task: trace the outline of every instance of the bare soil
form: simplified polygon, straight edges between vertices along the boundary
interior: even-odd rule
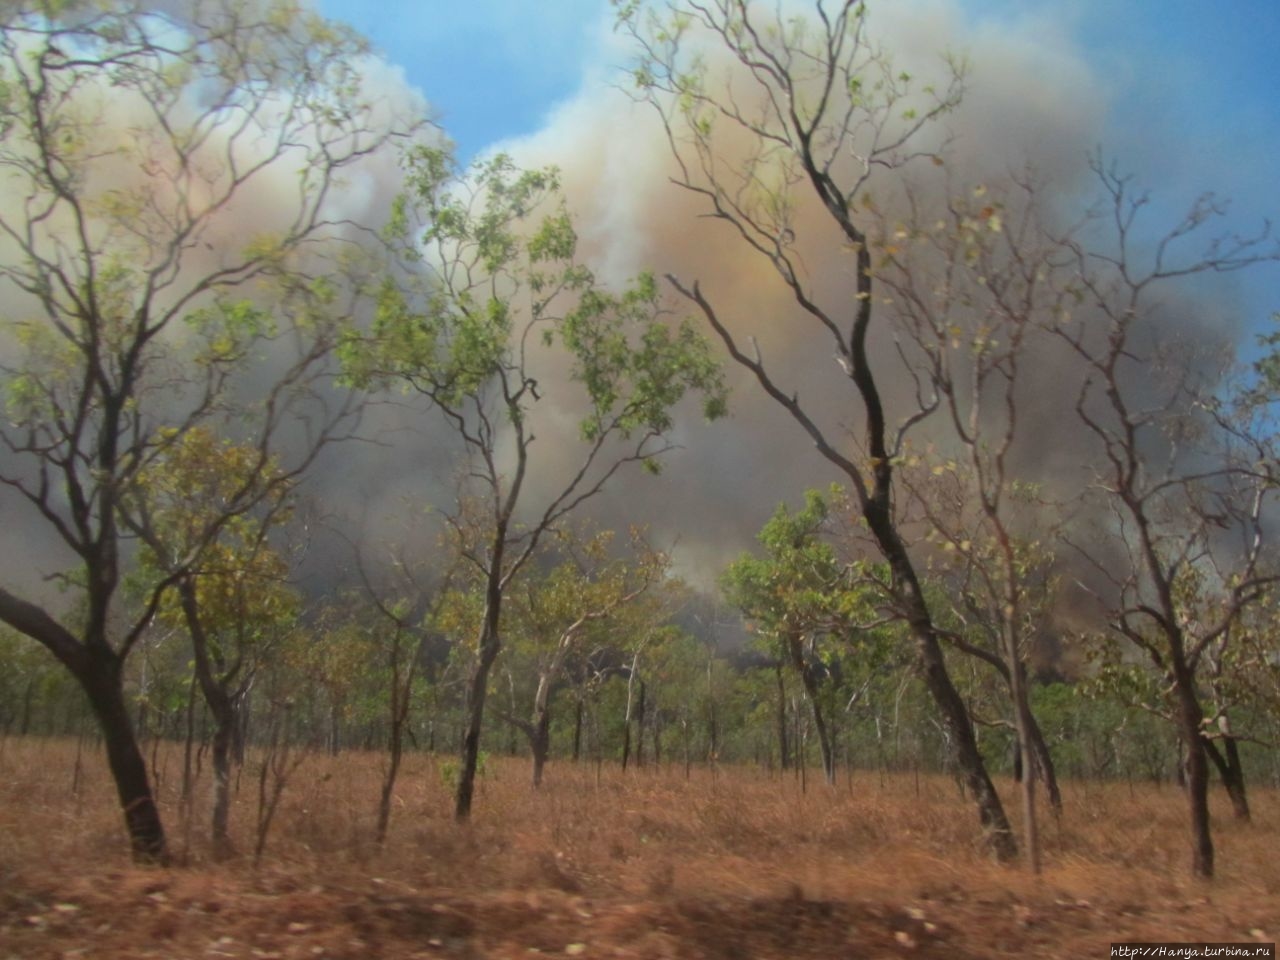
[[[528,958],[536,955],[647,958],[863,958],[1108,957],[1112,941],[1273,942],[1280,927],[1280,796],[1255,788],[1253,824],[1234,822],[1224,798],[1215,803],[1219,876],[1209,884],[1188,878],[1182,795],[1172,786],[1068,783],[1061,821],[1046,814],[1046,870],[1036,879],[1021,864],[995,865],[985,853],[972,809],[950,778],[857,771],[831,791],[816,781],[743,769],[644,768],[623,773],[609,766],[552,764],[542,790],[529,787],[527,761],[489,759],[472,823],[462,828],[452,822],[447,762],[414,755],[402,773],[388,842],[380,848],[371,839],[382,767],[379,755],[308,756],[292,775],[262,863],[253,864],[258,760],[247,763],[232,814],[240,856],[211,863],[207,838],[209,775],[204,769],[189,814],[180,802],[181,753],[176,747],[160,747],[155,768],[177,864],[165,869],[131,866],[102,759],[88,744],[77,767],[74,742],[11,738],[0,743],[0,960],[12,958]]]

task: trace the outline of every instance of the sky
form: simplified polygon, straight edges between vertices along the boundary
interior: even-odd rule
[[[1188,135],[1224,140],[1198,146],[1216,156],[1223,149],[1248,151],[1261,140],[1274,145],[1279,137],[1277,103],[1280,93],[1280,5],[1271,0],[1239,0],[1213,6],[1194,0],[1027,0],[964,0],[962,5],[972,24],[988,30],[1019,22],[1039,24],[1104,74],[1114,100],[1112,136],[1124,140],[1143,117],[1153,117]],[[371,5],[360,0],[317,0],[321,13],[354,25],[429,98],[465,158],[499,141],[535,132],[556,105],[572,96],[584,81],[596,81],[614,65],[601,56],[613,17],[607,0],[468,0],[464,2],[393,0]]]
[[[1253,228],[1269,213],[1280,217],[1280,4],[1273,0],[1237,0],[1216,6],[1190,0],[958,0],[931,8],[959,7],[956,36],[946,41],[964,51],[990,37],[1027,38],[1086,65],[1107,104],[1094,142],[1079,143],[1081,154],[1099,147],[1156,192],[1172,211],[1208,190],[1232,201],[1241,229]],[[462,160],[539,135],[564,105],[588,96],[601,96],[611,83],[625,82],[626,48],[612,30],[613,14],[608,0],[467,0],[460,2],[389,0],[375,5],[358,0],[314,0],[322,14],[352,24],[425,96]],[[1251,323],[1263,324],[1280,306],[1280,278],[1270,273],[1244,280]]]

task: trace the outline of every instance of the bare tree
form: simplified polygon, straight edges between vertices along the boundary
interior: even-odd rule
[[[154,582],[140,610],[125,614],[116,598],[128,557],[120,521],[121,502],[146,464],[190,429],[220,412],[232,375],[251,358],[238,351],[251,331],[270,334],[239,290],[254,281],[303,276],[298,257],[340,229],[325,214],[340,172],[384,146],[398,125],[385,106],[366,99],[354,72],[363,45],[346,30],[296,8],[207,0],[174,11],[134,2],[60,6],[32,3],[9,5],[0,42],[0,66],[6,93],[0,104],[0,162],[6,185],[0,208],[0,288],[12,314],[27,317],[10,327],[19,349],[6,349],[3,484],[68,551],[75,568],[65,579],[84,595],[84,619],[72,623],[34,596],[0,588],[0,619],[46,646],[80,682],[99,722],[135,856],[158,861],[167,855],[164,834],[123,692],[123,667],[164,593],[198,559],[198,548]],[[259,232],[245,236],[249,208],[264,215]]]
[[[384,843],[388,831],[395,788],[402,763],[406,737],[411,732],[410,713],[416,681],[439,617],[449,598],[457,571],[456,565],[441,572],[436,582],[420,574],[419,565],[407,558],[399,546],[395,547],[386,567],[391,583],[377,584],[367,566],[360,545],[352,544],[364,596],[376,612],[378,619],[372,626],[354,619],[338,626],[339,630],[356,632],[373,641],[378,652],[385,654],[388,735],[386,764],[380,796],[375,838],[378,844]]]
[[[879,315],[867,211],[877,204],[872,188],[887,188],[919,161],[937,159],[930,124],[959,103],[965,67],[950,61],[941,86],[921,84],[899,68],[869,39],[866,6],[857,0],[817,4],[808,21],[739,0],[688,1],[668,4],[620,3],[621,19],[640,49],[635,78],[640,96],[653,104],[662,120],[676,165],[675,184],[701,202],[705,211],[770,266],[789,292],[812,333],[829,344],[834,364],[850,390],[851,418],[862,421],[859,453],[847,453],[849,425],[836,424],[781,379],[784,375],[755,342],[746,342],[698,284],[668,279],[700,312],[732,357],[811,439],[820,454],[846,477],[873,540],[889,566],[888,602],[911,629],[920,673],[942,717],[959,766],[994,852],[1003,859],[1016,854],[1015,839],[976,742],[970,718],[948,672],[940,636],[894,510],[895,469],[909,431],[937,407],[933,398],[918,394],[895,417],[887,406],[868,342]],[[798,232],[806,228],[828,243],[832,226],[850,259],[851,288],[831,289],[805,270]],[[712,74],[706,52],[730,63],[723,78]],[[800,214],[816,205],[826,223],[816,228]]]
[[[1055,809],[1062,804],[1051,759],[1030,705],[1027,658],[1042,621],[1050,615],[1048,581],[1053,562],[1052,534],[1042,520],[1050,508],[1037,475],[1019,471],[1028,428],[1036,429],[1037,397],[1030,380],[1044,381],[1046,366],[1060,354],[1041,322],[1060,315],[1069,296],[1059,278],[1064,260],[1062,240],[1052,232],[1043,208],[1046,189],[1029,175],[992,186],[980,184],[951,189],[943,204],[931,203],[912,193],[912,216],[894,222],[882,218],[875,243],[878,280],[891,298],[905,357],[931,399],[937,400],[946,430],[935,430],[929,450],[906,450],[903,482],[936,550],[950,607],[968,630],[947,637],[954,645],[996,668],[1010,690],[1019,763],[1026,853],[1033,873],[1041,869],[1034,782],[1043,779]]]
[[[1158,678],[1183,750],[1194,875],[1208,877],[1215,871],[1207,794],[1209,774],[1207,739],[1216,735],[1206,722],[1201,687],[1211,659],[1229,640],[1249,607],[1267,596],[1279,574],[1267,554],[1268,511],[1277,489],[1274,451],[1256,419],[1241,419],[1221,391],[1223,362],[1173,335],[1164,297],[1182,279],[1243,268],[1280,255],[1268,236],[1212,238],[1199,252],[1184,252],[1218,224],[1223,209],[1210,197],[1201,197],[1144,258],[1138,220],[1149,199],[1098,159],[1093,164],[1104,192],[1103,212],[1111,233],[1107,246],[1090,249],[1081,240],[1068,243],[1075,257],[1071,292],[1104,320],[1101,336],[1088,324],[1058,322],[1054,330],[1088,367],[1074,404],[1077,415],[1096,441],[1099,453],[1089,489],[1105,513],[1094,539],[1073,542],[1091,570],[1080,582],[1105,610],[1114,636],[1147,659]],[[1118,650],[1102,661],[1115,671],[1126,666]]]

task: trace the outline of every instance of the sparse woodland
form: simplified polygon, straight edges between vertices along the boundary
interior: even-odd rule
[[[827,945],[931,956],[1062,955],[1114,940],[1274,940],[1280,750],[1280,574],[1275,541],[1280,341],[1251,316],[1241,343],[1187,318],[1221,308],[1223,274],[1273,268],[1280,250],[1264,222],[1240,236],[1214,197],[1154,199],[1118,157],[1081,151],[1081,177],[1064,189],[1032,166],[976,182],[953,156],[949,125],[979,64],[952,55],[908,71],[880,46],[866,4],[819,2],[800,19],[736,1],[614,4],[631,56],[625,89],[669,147],[671,201],[786,299],[786,316],[753,316],[736,291],[679,265],[618,282],[580,235],[560,173],[495,155],[461,166],[420,102],[378,99],[362,71],[373,58],[356,34],[290,3],[201,0],[171,6],[69,2],[9,5],[0,42],[0,504],[11,558],[0,569],[0,926],[22,956],[59,955],[100,927],[103,956],[129,956],[129,938],[156,938],[183,956],[219,939],[212,917],[260,892],[286,912],[256,955],[369,955],[367,948],[516,956],[523,947],[592,955],[591,936],[631,956],[824,956]],[[776,489],[754,549],[709,572],[630,497],[674,460],[700,457],[689,427],[733,417],[744,396],[771,405],[814,458],[811,489]],[[391,517],[350,514],[337,466],[413,435],[430,453]],[[224,956],[257,942],[233,921]],[[798,368],[770,324],[808,351]],[[368,198],[347,188],[364,177],[381,184]]]

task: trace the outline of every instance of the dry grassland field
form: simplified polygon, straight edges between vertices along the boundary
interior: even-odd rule
[[[382,759],[373,753],[306,757],[288,784],[264,859],[255,868],[252,853],[257,797],[254,757],[247,762],[232,817],[242,855],[220,864],[209,862],[205,774],[191,820],[184,820],[176,795],[182,757],[177,749],[157,753],[160,794],[178,863],[167,869],[131,866],[111,785],[98,752],[86,746],[77,783],[75,742],[10,738],[0,751],[0,958],[385,958],[581,956],[647,958],[1108,957],[1112,941],[1274,941],[1280,925],[1280,797],[1256,788],[1252,826],[1216,817],[1219,876],[1206,884],[1188,878],[1182,797],[1174,786],[1068,783],[1061,823],[1046,815],[1046,869],[1034,880],[1021,865],[994,865],[982,851],[971,812],[950,778],[856,772],[835,790],[749,769],[639,769],[554,763],[540,792],[528,786],[526,762],[489,759],[470,826],[456,827],[441,760],[414,754],[402,771],[388,843],[380,849],[371,843]]]

